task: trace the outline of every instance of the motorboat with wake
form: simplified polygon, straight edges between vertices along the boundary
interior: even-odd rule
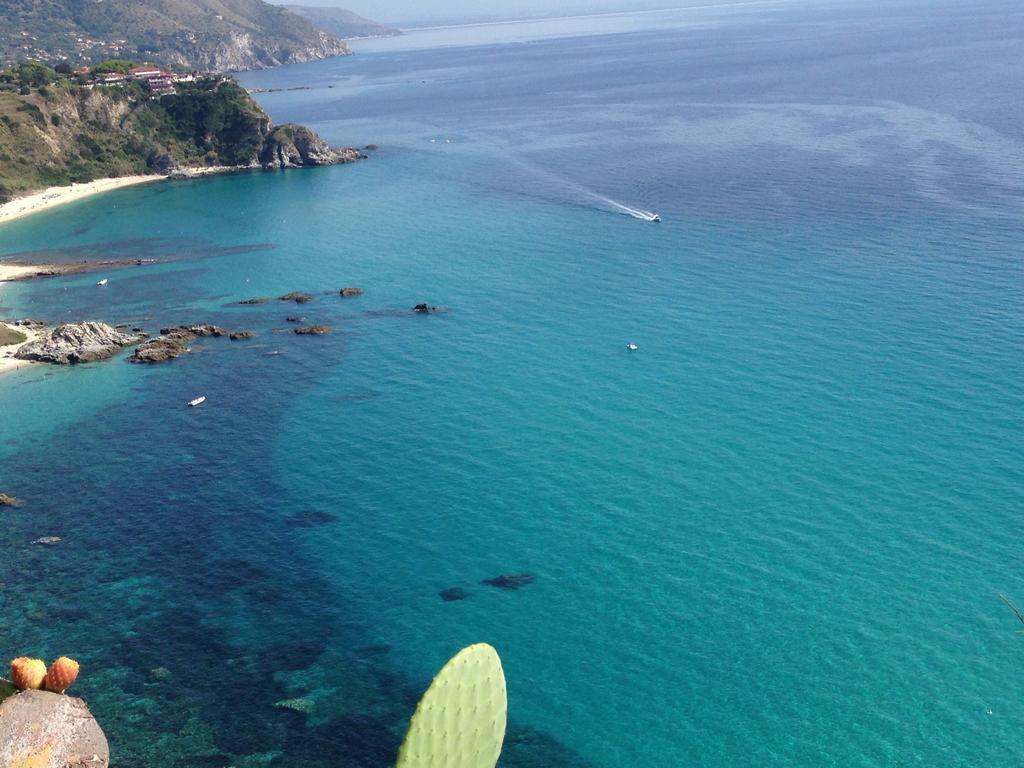
[[[204,396],[199,396],[189,401],[188,404],[189,407],[196,407],[204,403],[208,399]]]

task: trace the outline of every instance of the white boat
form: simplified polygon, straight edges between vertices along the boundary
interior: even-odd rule
[[[653,213],[651,217],[650,221],[655,223],[659,223],[661,222],[661,218],[659,214],[657,213]]]
[[[105,278],[99,281],[98,281],[96,285],[99,286],[106,286],[108,283],[108,279]]]
[[[631,342],[627,344],[627,350],[631,351],[635,351],[638,350],[638,346],[634,343]]]
[[[188,407],[196,407],[204,403],[208,399],[204,396],[200,396],[188,402]]]

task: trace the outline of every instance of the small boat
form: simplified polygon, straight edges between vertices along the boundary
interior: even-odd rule
[[[99,286],[106,286],[108,283],[108,279],[105,278],[99,281],[98,281],[96,285]]]
[[[659,223],[661,222],[661,218],[659,214],[657,213],[653,213],[651,217],[650,221],[655,223]]]
[[[204,403],[208,399],[204,396],[200,396],[188,402],[188,407],[196,407]]]
[[[635,343],[631,342],[627,344],[627,350],[631,351],[635,351],[638,350],[638,346]]]

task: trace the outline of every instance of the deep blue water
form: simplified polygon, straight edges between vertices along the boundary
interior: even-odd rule
[[[80,691],[106,726],[119,766],[383,766],[391,760],[416,699],[436,669],[460,646],[486,640],[500,649],[509,683],[511,728],[503,766],[1016,766],[1024,744],[1020,635],[998,591],[1024,602],[1020,545],[1024,496],[1024,108],[1019,95],[1024,14],[1013,2],[978,3],[756,4],[735,8],[452,30],[366,44],[351,58],[242,76],[250,88],[312,87],[259,95],[274,119],[305,121],[335,143],[382,145],[366,163],[300,172],[247,174],[124,190],[10,225],[0,231],[0,258],[159,257],[161,265],[111,272],[102,291],[95,275],[0,287],[0,315],[161,324],[204,320],[259,333],[252,342],[200,341],[190,357],[146,370],[117,361],[66,370],[38,368],[0,378],[0,489],[29,503],[1,514],[0,647],[12,656],[73,654],[84,663]],[[327,338],[295,338],[283,318],[294,313],[334,326]],[[239,299],[311,290],[312,304],[238,307]],[[478,582],[509,571],[535,573],[535,584],[507,593]],[[660,226],[626,216],[615,204],[662,213]],[[407,311],[421,300],[450,310],[423,318]],[[437,591],[458,585],[471,596],[444,603]],[[341,285],[363,286],[362,298],[338,299]],[[53,549],[28,544],[43,534],[63,537]],[[209,397],[202,410],[182,407],[197,393]],[[305,713],[274,705],[303,698]]]

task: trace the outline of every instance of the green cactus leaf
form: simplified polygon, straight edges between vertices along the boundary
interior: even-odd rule
[[[419,703],[399,753],[397,768],[494,768],[500,755],[506,727],[507,709],[506,683],[500,659],[494,648],[486,644],[476,644],[462,650],[445,665],[435,678]]]

